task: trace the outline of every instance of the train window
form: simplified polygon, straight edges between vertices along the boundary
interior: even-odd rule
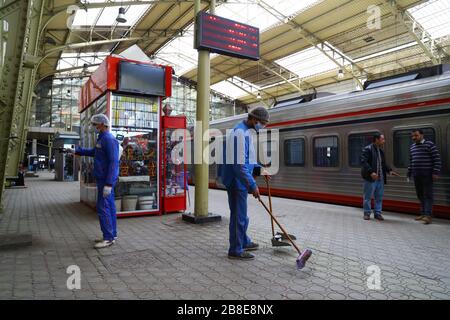
[[[407,168],[409,164],[410,148],[412,143],[411,136],[411,128],[406,130],[398,130],[394,132],[394,163],[395,167],[400,168]],[[435,130],[432,128],[422,128],[424,134],[424,138],[431,141],[435,143],[436,138],[435,134]]]
[[[339,167],[339,157],[338,136],[329,136],[327,137],[320,137],[314,138],[314,166],[319,167]]]
[[[364,133],[353,134],[349,135],[348,140],[348,149],[349,167],[360,167],[360,158],[363,148],[373,142],[373,135],[378,132],[368,132]]]
[[[305,139],[301,138],[296,138],[294,139],[284,140],[284,160],[286,166],[305,166]]]
[[[273,156],[278,156],[278,142],[274,140],[268,140],[264,142],[260,142],[259,148],[258,151],[258,161],[261,165],[266,166],[271,166],[272,162]]]

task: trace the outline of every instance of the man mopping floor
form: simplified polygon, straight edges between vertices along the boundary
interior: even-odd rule
[[[247,213],[247,196],[249,192],[258,199],[260,195],[254,176],[258,175],[261,168],[256,162],[256,157],[253,145],[252,132],[254,130],[258,131],[266,126],[269,121],[269,113],[264,107],[256,107],[250,111],[247,119],[240,122],[234,127],[227,138],[226,150],[230,150],[234,151],[232,159],[226,159],[225,163],[219,170],[219,175],[227,190],[230,213],[229,237],[230,247],[228,253],[228,257],[232,259],[251,260],[256,257],[247,251],[257,250],[259,245],[253,242],[247,234],[249,219]]]

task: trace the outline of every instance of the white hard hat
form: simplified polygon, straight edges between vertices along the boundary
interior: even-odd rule
[[[104,124],[104,125],[109,127],[109,121],[108,117],[104,114],[97,114],[92,116],[91,121],[92,124]]]

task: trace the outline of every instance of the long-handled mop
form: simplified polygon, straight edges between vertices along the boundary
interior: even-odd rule
[[[271,240],[272,246],[276,247],[289,246],[290,246],[290,244],[286,242],[281,241],[283,240],[288,240],[284,233],[277,232],[277,234],[275,234],[274,226],[274,222],[272,218],[271,219],[272,238]],[[269,181],[266,177],[265,179],[266,185],[268,191],[269,205],[270,212],[272,212],[271,190],[270,186]],[[296,237],[290,234],[289,233],[289,237],[293,240],[296,240]]]
[[[258,199],[263,206],[269,214],[274,222],[276,223],[286,237],[291,243],[294,247],[298,253],[299,255],[296,260],[297,268],[298,269],[302,269],[305,265],[307,261],[310,257],[312,255],[312,251],[309,249],[304,249],[303,252],[300,249],[283,227],[278,221],[273,214],[262,200],[260,196]]]

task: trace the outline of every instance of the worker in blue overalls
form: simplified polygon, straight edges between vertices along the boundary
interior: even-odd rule
[[[261,166],[257,164],[255,149],[253,145],[255,133],[265,127],[269,121],[269,113],[264,107],[255,107],[249,113],[247,119],[240,122],[231,130],[227,136],[226,145],[224,155],[224,164],[219,166],[219,175],[227,190],[230,213],[229,237],[230,247],[228,253],[228,257],[232,259],[251,260],[255,257],[247,251],[258,250],[259,244],[252,242],[247,233],[249,219],[247,213],[247,196],[249,192],[256,198],[261,197],[254,176],[260,175],[261,171]]]
[[[97,201],[96,205],[100,223],[101,230],[103,234],[103,238],[95,241],[94,248],[98,249],[111,246],[117,238],[116,219],[116,212],[114,194],[114,185],[117,183],[119,171],[119,143],[112,134],[108,131],[109,125],[109,120],[107,116],[103,114],[98,114],[91,117],[91,124],[94,126],[98,136],[95,147],[88,149],[77,147],[74,153],[77,155],[94,157],[94,169],[93,174],[96,179],[97,187]]]

